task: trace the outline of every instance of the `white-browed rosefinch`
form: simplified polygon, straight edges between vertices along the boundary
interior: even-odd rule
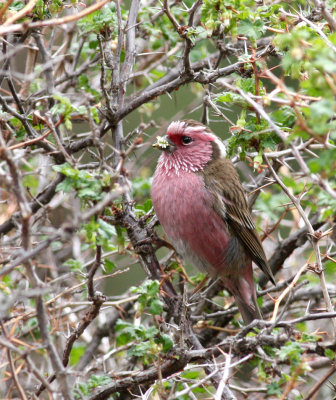
[[[256,301],[256,293],[253,278],[252,261],[254,261],[274,284],[274,279],[250,212],[243,188],[239,180],[238,174],[232,162],[225,158],[226,152],[225,146],[211,130],[202,124],[192,120],[171,122],[165,138],[159,138],[155,146],[163,151],[158,162],[151,191],[154,209],[167,236],[178,253],[196,267],[212,276],[221,278],[224,285],[234,296],[245,323],[262,317]]]

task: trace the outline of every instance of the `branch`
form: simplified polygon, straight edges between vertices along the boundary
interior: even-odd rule
[[[312,244],[315,254],[317,265],[316,272],[319,276],[324,296],[325,303],[327,308],[329,312],[335,311],[331,302],[326,283],[318,241],[318,237],[315,236],[315,232],[309,220],[300,203],[300,200],[294,196],[282,181],[269,162],[266,155],[264,153],[264,158],[274,178],[282,189],[292,202],[296,208],[304,222],[309,233],[311,238]],[[334,318],[332,319],[333,329],[333,334],[336,335],[336,323]]]
[[[2,321],[0,321],[3,335],[4,335],[6,339],[6,343],[1,343],[1,345],[7,348],[6,352],[11,372],[11,376],[16,386],[20,396],[21,400],[28,400],[28,398],[21,384],[16,371],[11,352],[11,350],[13,350],[10,340],[8,340],[8,335]],[[18,350],[14,346],[14,351]]]
[[[20,24],[15,24],[7,26],[4,26],[0,27],[0,35],[4,35],[9,33],[18,32],[22,32],[26,30],[31,29],[39,28],[49,26],[56,26],[65,24],[70,23],[76,21],[93,12],[101,8],[111,0],[102,0],[102,1],[90,6],[84,10],[77,13],[60,18],[56,18],[42,21],[31,22],[31,23],[24,22]],[[31,0],[30,3],[31,3],[35,0]]]
[[[324,1],[322,0],[313,0],[314,4],[316,8],[321,10],[322,14],[328,23],[330,28],[332,31],[336,31],[336,21],[333,17],[332,15],[326,7],[326,5]]]
[[[99,390],[97,394],[92,395],[88,400],[103,400],[109,398],[110,395],[114,393],[130,389],[144,384],[151,383],[158,379],[159,375],[158,367],[154,366],[140,373],[136,376],[132,377],[125,377],[119,380],[115,380],[112,384],[107,385],[103,390]],[[173,353],[169,359],[163,363],[162,363],[160,371],[164,378],[171,375],[176,372],[180,371],[187,363],[187,358],[184,350],[177,350],[175,358]]]
[[[116,379],[111,383],[107,385],[89,398],[89,400],[102,400],[106,399],[112,394],[120,391],[129,390],[139,385],[150,384],[159,378],[160,372],[163,379],[166,378],[183,369],[188,363],[202,360],[206,360],[215,356],[222,354],[222,351],[229,353],[230,351],[237,356],[240,354],[245,355],[254,352],[257,347],[265,345],[277,348],[284,344],[288,339],[288,334],[279,334],[275,336],[266,334],[261,334],[251,337],[242,337],[236,336],[227,338],[222,342],[215,346],[210,348],[203,348],[187,351],[185,349],[177,348],[166,356],[166,360],[162,363],[159,371],[156,366],[140,372],[133,376]],[[235,399],[229,390],[224,398],[229,399]]]
[[[54,180],[50,185],[37,195],[36,200],[28,204],[34,214],[37,211],[42,207],[50,202],[50,200],[54,197],[57,185],[64,180],[65,176],[61,174],[57,174],[56,178]],[[15,221],[20,217],[20,213],[16,212],[5,222],[0,226],[0,235],[5,234],[15,227]]]
[[[58,233],[52,236],[51,236],[42,242],[33,249],[28,251],[26,251],[16,259],[15,258],[15,254],[11,254],[11,258],[14,258],[14,260],[10,265],[5,268],[0,269],[0,277],[7,275],[16,267],[23,264],[42,252],[42,250],[43,250],[47,248],[55,241],[61,238],[61,235]],[[20,252],[21,254],[21,249]]]
[[[150,101],[159,96],[166,93],[169,93],[186,84],[193,81],[198,81],[203,84],[210,83],[221,77],[223,77],[239,71],[239,68],[243,66],[245,62],[238,62],[229,66],[207,73],[203,71],[199,75],[195,76],[187,73],[182,75],[178,68],[154,84],[150,86],[140,93],[138,93],[133,96],[127,101],[125,106],[115,114],[114,118],[117,122],[120,120],[143,104]],[[195,72],[201,70],[208,61],[205,63],[197,63],[196,68],[191,64],[191,69]],[[166,83],[162,82],[169,81]]]
[[[0,27],[0,32],[7,27],[12,24],[16,21],[24,17],[32,11],[36,3],[36,0],[30,0],[21,10],[15,13],[2,24],[2,30]]]
[[[309,392],[303,399],[304,400],[311,400],[314,398],[316,398],[316,394],[318,393],[322,386],[336,371],[336,365],[332,365],[332,366],[318,382],[316,382],[316,383]]]
[[[280,139],[285,143],[288,135],[278,127],[268,114],[266,112],[262,106],[255,101],[247,94],[241,89],[237,87],[235,87],[223,81],[222,80],[222,85],[226,87],[228,89],[232,91],[240,94],[254,109],[261,117],[267,121],[269,125],[275,132]]]
[[[274,275],[281,269],[285,261],[293,252],[296,248],[300,247],[309,239],[307,227],[303,227],[287,238],[280,242],[274,250],[272,255],[269,260],[269,264]],[[312,225],[314,230],[318,230],[325,222],[318,222],[316,216],[312,220]],[[264,287],[267,283],[269,279],[262,273],[258,282],[261,287]]]
[[[123,82],[123,93],[127,92],[126,91],[126,84],[132,71],[135,59],[136,52],[135,41],[136,22],[139,10],[140,0],[133,0],[130,7],[128,19],[126,27],[126,47],[125,62],[124,60],[121,76],[121,82]]]

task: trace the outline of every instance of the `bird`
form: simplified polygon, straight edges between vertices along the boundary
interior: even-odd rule
[[[151,194],[153,207],[167,238],[181,257],[209,276],[221,279],[225,288],[233,295],[244,322],[246,326],[256,319],[262,319],[262,315],[257,303],[256,291],[253,277],[252,260],[275,285],[275,280],[253,221],[245,192],[233,163],[227,156],[226,146],[208,127],[194,120],[182,120],[169,123],[165,137],[157,136],[157,141],[153,146],[162,151],[152,181]]]

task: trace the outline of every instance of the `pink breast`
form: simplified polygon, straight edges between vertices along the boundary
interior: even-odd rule
[[[168,237],[177,248],[181,249],[181,242],[189,250],[218,272],[224,268],[223,262],[225,257],[225,251],[229,238],[226,228],[225,222],[217,215],[212,206],[213,202],[212,195],[206,191],[202,177],[198,174],[181,171],[178,176],[175,174],[162,174],[158,170],[154,177],[151,193],[155,210],[162,226]],[[181,254],[183,257],[187,254]]]

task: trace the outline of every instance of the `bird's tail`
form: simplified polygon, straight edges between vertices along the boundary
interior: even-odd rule
[[[254,300],[253,296],[248,303],[244,301],[242,301],[240,297],[236,296],[235,297],[236,302],[245,324],[246,325],[250,324],[253,320],[258,319],[263,319],[263,317],[255,298]]]
[[[234,277],[223,279],[224,284],[230,292],[234,295],[236,302],[245,324],[250,324],[253,320],[258,319],[263,319],[261,312],[257,303],[257,300],[255,286],[253,278],[253,273],[252,266],[253,265],[249,264],[239,271],[239,275]]]

